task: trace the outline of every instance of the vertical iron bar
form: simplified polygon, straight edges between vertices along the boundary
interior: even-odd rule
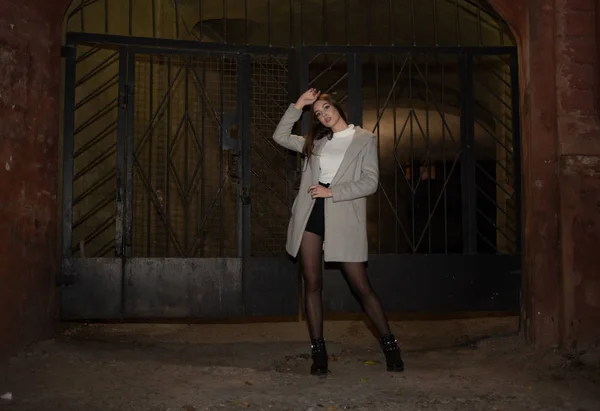
[[[389,22],[388,20],[389,27],[390,33],[389,31],[390,39],[390,43],[393,47],[395,44],[395,35],[393,27],[393,9],[392,0],[389,0],[388,5],[388,14]]]
[[[429,245],[428,252],[432,254],[432,233],[433,219],[431,215],[432,212],[431,207],[431,153],[430,146],[431,142],[430,137],[430,120],[429,91],[429,54],[425,52],[425,101],[426,127],[427,155],[427,187],[428,195],[427,193],[428,203],[428,221],[432,221],[427,228],[428,232],[428,239]]]
[[[300,0],[300,44],[304,46],[305,45],[304,32],[304,0]]]
[[[322,0],[322,9],[323,29],[323,43],[324,45],[328,45],[328,31],[327,22],[326,5],[326,1],[328,0]]]
[[[189,251],[189,230],[190,216],[189,175],[189,94],[189,59],[192,57],[184,57],[184,63],[185,67],[184,74],[185,75],[184,82],[184,116],[185,120],[184,137],[184,162],[185,166],[184,175],[184,180],[183,184],[186,195],[183,199],[184,205],[184,248],[187,254]],[[188,254],[186,257],[194,257]]]
[[[477,9],[477,36],[478,44],[479,46],[483,46],[483,37],[481,23],[481,4],[479,4],[479,0],[476,0],[475,5],[476,3]]]
[[[300,89],[299,93],[304,93],[308,89],[309,81],[309,66],[310,58],[305,48],[301,48],[300,53],[300,76],[299,83]],[[309,116],[303,115],[301,121],[301,134],[305,136],[308,134],[309,129],[310,125],[309,121]],[[298,98],[298,95],[293,98]]]
[[[272,9],[271,0],[268,0],[267,6],[268,10],[268,41],[267,45],[272,46]]]
[[[243,61],[247,54],[240,54],[237,60],[236,93],[236,115],[235,124],[238,130],[237,139],[238,137],[238,145],[236,148],[236,155],[238,159],[237,164],[237,172],[238,180],[236,184],[236,195],[237,199],[236,206],[237,210],[236,235],[236,256],[239,258],[244,258],[244,204],[243,198],[244,193],[243,180],[244,167],[243,162],[243,145],[245,142],[245,129],[243,126],[243,118],[245,109],[243,101],[245,90]],[[246,273],[242,260],[242,274]]]
[[[477,27],[478,41],[478,45],[481,46],[483,45],[482,32],[481,11],[481,5],[479,1],[480,0],[476,0],[477,14]]]
[[[372,23],[373,25],[372,18],[372,9],[371,0],[367,0],[365,3],[367,8],[367,35],[368,45],[372,45]]]
[[[105,30],[105,34],[108,34],[109,30],[108,31],[109,17],[108,18],[109,13],[108,0],[104,0],[104,5],[105,19],[104,23],[105,27],[104,32]]]
[[[245,24],[245,28],[244,26],[245,34],[244,32],[245,44],[248,45],[249,43],[249,19],[248,4],[248,0],[244,0],[244,6]]]
[[[345,23],[344,21],[346,36],[346,44],[350,46],[350,26],[349,21],[350,23],[349,14],[349,9],[348,0],[345,0],[345,7],[344,5],[345,13]]]
[[[474,115],[473,111],[474,105],[473,87],[472,56],[468,54],[464,54],[461,60],[461,81],[460,85],[462,102],[461,107],[461,144],[462,148],[461,169],[461,180],[462,196],[463,254],[476,254],[477,250],[477,231],[476,220],[477,216],[476,203],[476,184],[475,177],[476,171],[475,152],[474,129]]]
[[[84,11],[86,6],[82,4],[80,10],[81,29],[81,32],[85,32],[85,27],[84,22],[85,24],[84,15]]]
[[[223,0],[223,43],[227,44],[227,0]]]
[[[459,46],[461,45],[460,23],[459,13],[460,15],[458,0],[455,0],[455,4],[456,30],[456,45]]]
[[[125,227],[124,240],[125,247],[124,252],[124,257],[131,257],[133,240],[132,236],[133,232],[133,225],[132,221],[133,211],[133,171],[134,153],[135,147],[134,143],[135,109],[134,99],[135,93],[135,54],[130,52],[128,56],[127,91],[127,100],[128,104],[127,109],[127,127],[126,142],[127,154],[125,176],[125,212],[124,223]]]
[[[133,35],[133,0],[129,0],[129,27],[128,31],[130,37],[131,36]]]
[[[149,192],[146,199],[146,257],[151,257],[152,231],[152,197]],[[148,119],[152,119],[154,115],[153,107],[154,105],[154,56],[150,54],[150,73],[148,85],[149,94],[148,97]],[[152,183],[152,157],[153,151],[152,149],[154,137],[154,127],[150,127],[148,135],[148,180]]]
[[[296,82],[298,69],[297,64],[297,53],[295,50],[291,50],[288,54],[287,62],[288,72],[286,80],[287,82],[287,89],[288,101],[293,101],[294,97],[298,95],[298,83]],[[288,184],[288,206],[290,210],[290,217],[291,215],[291,209],[294,199],[294,187],[298,157],[298,155],[289,155]]]
[[[225,56],[223,53],[220,57],[220,96],[219,143],[220,152],[219,171],[219,202],[220,208],[219,231],[219,257],[223,257],[224,245],[224,237],[225,225],[224,221],[225,217],[224,208],[225,208],[224,199],[224,187],[220,187],[224,182],[224,172],[225,174],[224,166],[225,156],[223,144],[224,144],[224,130],[223,125],[225,105],[224,100],[225,96],[224,89],[224,84],[225,78],[224,74],[225,68]]]
[[[250,129],[250,108],[252,103],[250,95],[252,91],[250,85],[251,67],[251,59],[249,54],[242,54],[239,59],[238,80],[238,119],[240,126],[238,129],[240,133],[239,136],[241,144],[241,183],[240,201],[245,196],[249,195],[251,182],[252,171],[251,157],[252,145]],[[243,210],[240,223],[242,242],[242,252],[241,257],[246,260],[250,255],[252,246],[251,225],[251,205],[241,202]]]
[[[445,117],[445,112],[441,111],[442,129],[442,140],[443,162],[443,178],[444,184],[448,178],[447,173],[447,161],[446,154],[447,156]],[[443,188],[444,204],[444,253],[448,254],[448,217],[447,212],[448,208],[447,195],[447,188]],[[445,64],[442,57],[441,70],[441,77],[440,81],[441,89],[441,99],[440,97],[441,107],[445,107]]]
[[[206,209],[205,205],[206,197],[206,186],[207,178],[205,161],[206,145],[206,141],[205,137],[206,133],[206,118],[207,114],[206,107],[206,102],[201,96],[202,106],[202,113],[201,138],[203,151],[202,156],[201,168],[200,207],[200,211],[199,215],[203,218],[197,220],[196,233],[199,230],[201,222],[205,217],[204,213]],[[206,60],[202,67],[202,87],[206,88],[207,81],[206,80]],[[200,245],[199,257],[204,257],[205,250],[204,241]],[[198,234],[200,237],[204,237],[207,229],[205,227],[204,232]]]
[[[252,245],[251,226],[251,205],[249,201],[251,190],[251,151],[252,145],[251,138],[251,122],[250,112],[252,103],[251,98],[251,58],[249,54],[241,54],[238,59],[237,93],[238,95],[238,136],[241,146],[240,167],[241,169],[238,200],[238,204],[241,209],[241,219],[238,223],[238,238],[241,246],[242,270],[242,294],[243,308],[246,309],[245,299],[246,295],[247,281],[251,280],[249,277],[249,268]]]
[[[74,153],[75,108],[76,76],[76,71],[77,51],[75,46],[69,45],[63,48],[65,60],[65,83],[63,129],[64,127],[63,142],[62,205],[62,275],[72,277],[74,274],[72,270],[72,229],[73,195]]]
[[[514,179],[514,188],[516,216],[515,227],[516,238],[515,239],[515,253],[520,254],[522,251],[522,212],[521,171],[521,135],[520,112],[520,97],[518,59],[517,51],[513,51],[510,58],[511,88],[512,117],[513,147]]]
[[[375,85],[376,103],[376,107],[377,119],[381,118],[379,96],[379,59],[377,53],[375,56]],[[377,190],[378,202],[378,253],[381,254],[381,237],[382,233],[381,218],[381,190]],[[380,158],[381,147],[380,126],[379,122],[376,124],[377,128],[377,148],[378,158]]]
[[[434,38],[434,44],[439,47],[438,29],[438,25],[437,4],[437,0],[433,0],[433,22],[434,28],[433,26]]]
[[[353,125],[362,126],[363,109],[362,104],[362,62],[361,55],[357,53],[350,53],[346,55],[348,71],[348,100],[349,104],[348,113],[348,119]]]
[[[167,145],[166,143],[167,154],[165,163],[166,171],[166,180],[164,202],[165,200],[165,210],[166,218],[170,220],[170,173],[171,145],[171,95],[167,96],[166,119],[167,122],[166,127],[167,128],[166,135]],[[167,91],[171,88],[172,59],[170,55],[167,58]],[[166,251],[166,257],[170,257],[170,234],[167,229],[165,245]],[[173,93],[173,90],[170,90],[169,93]]]
[[[156,0],[152,0],[151,8],[152,16],[152,33],[153,38],[156,38]]]
[[[294,23],[293,4],[293,0],[289,0],[290,18],[289,24],[290,36],[289,43],[289,47],[294,47]]]
[[[151,242],[152,220],[152,203],[151,196],[148,192],[146,206],[147,211],[146,218],[147,229],[146,242],[146,253],[147,257],[151,257],[151,248],[152,240]],[[154,83],[153,62],[154,56],[151,54],[150,59],[149,88],[149,119],[151,120],[154,114],[153,107],[153,97]],[[149,160],[148,163],[148,177],[150,182],[152,182],[152,168],[153,146],[153,141],[154,127],[150,127],[148,139]]]
[[[393,158],[394,162],[394,210],[398,216],[399,205],[398,196],[399,196],[398,189],[398,170],[400,166],[397,162],[399,161],[397,147],[398,141],[397,118],[396,88],[394,84],[396,76],[396,54],[391,54],[392,62],[392,66],[390,82],[392,89],[392,98],[393,106],[392,104],[394,143],[394,154]],[[395,219],[394,240],[394,253],[399,253],[398,246],[399,248],[398,239],[399,229],[401,229],[397,218]]]
[[[120,48],[119,53],[119,103],[118,118],[117,137],[116,160],[116,223],[115,232],[116,254],[117,258],[122,258],[124,253],[124,238],[123,234],[124,228],[124,184],[125,179],[126,143],[128,103],[127,100],[128,94],[127,90],[128,84],[127,82],[128,78],[127,74],[128,64],[127,52],[125,48]]]
[[[411,52],[409,55],[409,70],[408,74],[409,92],[410,123],[409,127],[410,139],[410,177],[411,199],[411,223],[412,229],[411,246],[413,254],[417,251],[415,247],[416,243],[415,222],[415,177],[417,174],[417,170],[415,169],[414,154],[414,115],[413,90],[413,78],[412,74],[413,70],[413,56]]]
[[[173,3],[175,10],[175,23],[176,35],[176,39],[179,39],[180,37],[180,28],[179,17],[180,19],[179,6],[178,1],[173,1]]]
[[[411,0],[411,24],[413,40],[413,46],[416,46],[416,21],[414,4],[414,0]]]
[[[204,41],[203,21],[203,14],[202,10],[203,6],[202,0],[198,0],[198,17],[200,28],[199,26],[200,36],[200,40],[203,41]],[[247,24],[247,18],[246,20],[246,26]]]

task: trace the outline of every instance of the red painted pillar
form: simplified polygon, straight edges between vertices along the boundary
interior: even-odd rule
[[[598,120],[598,82],[600,75],[598,68],[597,4],[596,0],[559,0],[556,7],[557,117],[560,158],[559,176],[560,180],[561,258],[562,299],[563,309],[561,321],[561,335],[564,345],[571,350],[600,340],[600,124]]]
[[[600,248],[600,136],[598,124],[598,89],[600,77],[597,69],[600,52],[599,35],[600,11],[594,0],[533,0],[518,2],[507,0],[491,0],[492,4],[508,22],[518,38],[520,50],[522,111],[524,223],[523,299],[527,337],[537,345],[562,344],[565,348],[600,340]]]
[[[51,333],[55,313],[54,278],[58,265],[57,252],[57,208],[59,116],[60,54],[62,19],[69,0],[0,0],[0,158],[0,277],[0,357],[23,345]]]
[[[510,0],[491,0],[492,4],[508,23],[518,40],[520,64],[522,138],[523,204],[523,308],[525,332],[529,340],[539,346],[559,342],[560,294],[560,266],[558,238],[558,181],[556,173],[556,165],[558,156],[556,126],[555,61],[554,0],[533,0],[518,2]]]

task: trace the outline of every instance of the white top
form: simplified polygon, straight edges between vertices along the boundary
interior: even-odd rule
[[[347,129],[334,133],[333,134],[332,139],[326,142],[320,154],[320,173],[319,182],[326,184],[330,184],[337,172],[343,160],[345,153],[352,141],[355,130],[354,125],[349,125]]]

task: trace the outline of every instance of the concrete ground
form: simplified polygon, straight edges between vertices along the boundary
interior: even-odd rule
[[[309,361],[305,326],[301,323],[270,323],[227,325],[88,325],[69,328],[56,339],[39,343],[0,365],[0,396],[9,392],[12,399],[0,400],[0,410],[22,411],[29,410],[55,411],[82,410],[156,411],[233,410],[407,410],[507,410],[551,410],[600,411],[600,362],[596,351],[585,353],[579,358],[567,358],[555,352],[535,352],[516,336],[517,318],[488,318],[466,320],[393,322],[393,330],[401,340],[407,369],[403,374],[385,373],[377,342],[362,321],[335,321],[326,323],[326,336],[329,342],[331,375],[320,379],[308,375]]]

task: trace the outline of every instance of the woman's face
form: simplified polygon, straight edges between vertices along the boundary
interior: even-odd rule
[[[325,100],[317,100],[313,105],[313,110],[314,114],[319,121],[325,126],[329,128],[333,128],[341,119],[339,112],[332,104]]]

